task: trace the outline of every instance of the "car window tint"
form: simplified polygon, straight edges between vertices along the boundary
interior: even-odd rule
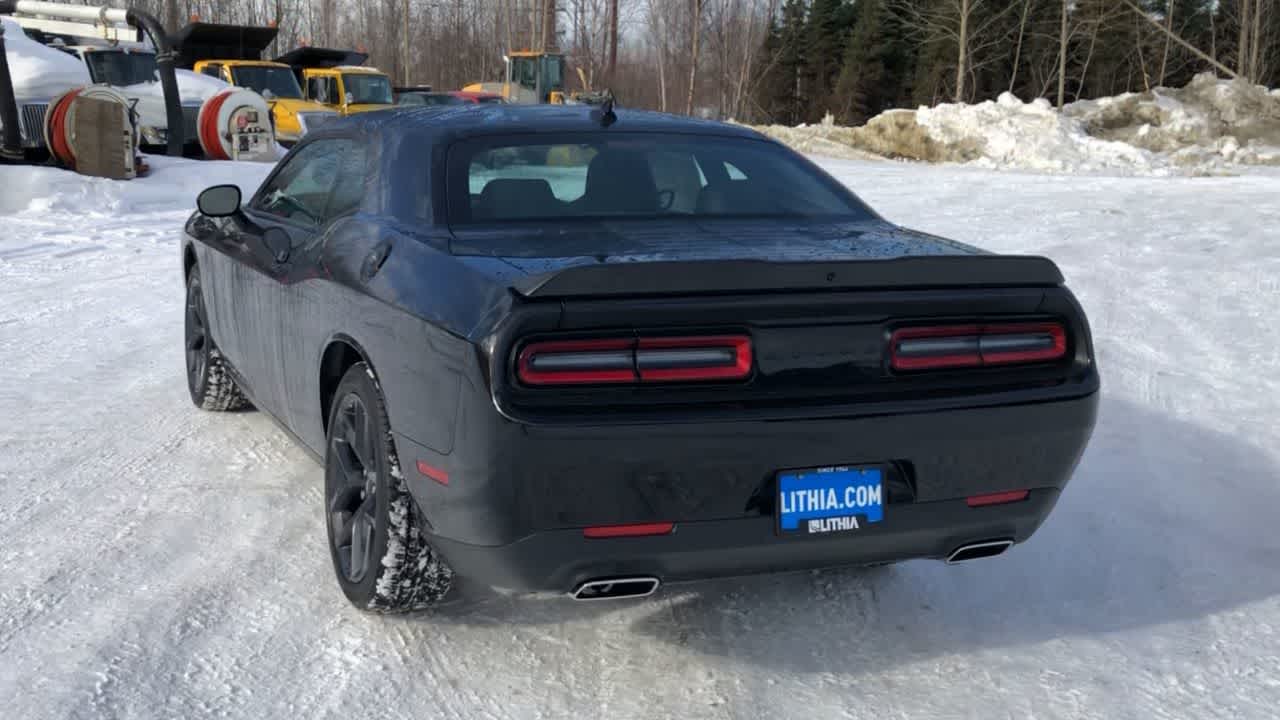
[[[366,181],[366,155],[364,146],[351,141],[338,141],[344,148],[338,162],[337,180],[325,214],[326,221],[356,210],[362,203],[365,195]]]
[[[259,192],[253,208],[287,220],[308,225],[317,225],[323,222],[326,210],[342,156],[350,142],[346,140],[335,139],[315,142],[301,149]]]
[[[810,217],[867,216],[869,212],[829,179],[784,149],[767,142],[734,138],[582,133],[575,142],[549,142],[535,136],[463,143],[450,155],[451,168],[466,162],[464,173],[450,169],[450,223],[587,218],[689,216],[745,217]]]
[[[473,214],[479,218],[508,218],[520,206],[519,213],[532,217],[554,214],[556,207],[549,204],[539,208],[538,203],[547,196],[566,203],[579,199],[585,191],[587,172],[596,150],[588,145],[531,145],[520,147],[499,147],[477,154],[472,158],[469,174],[469,187],[472,198]]]

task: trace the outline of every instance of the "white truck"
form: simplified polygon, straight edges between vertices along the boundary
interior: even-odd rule
[[[155,45],[144,40],[137,13],[109,8],[30,0],[0,1],[14,97],[18,109],[22,148],[29,150],[43,148],[44,115],[52,98],[74,87],[93,83],[112,85],[130,101],[141,145],[153,150],[168,146],[170,112],[168,94],[163,86]],[[196,144],[196,122],[201,102],[226,84],[182,71],[173,71],[177,114],[183,125],[183,145]],[[70,67],[68,59],[79,68]]]
[[[132,104],[141,145],[147,150],[167,145],[168,133],[165,103],[156,72],[155,49],[135,43],[116,45],[52,45],[73,55],[84,63],[93,83],[111,85],[120,91]],[[196,146],[197,119],[203,98],[190,92],[183,71],[177,71],[184,125],[184,144]]]

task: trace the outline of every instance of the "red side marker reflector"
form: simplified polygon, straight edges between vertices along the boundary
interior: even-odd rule
[[[1019,502],[1025,500],[1029,495],[1029,490],[1013,491],[967,497],[966,502],[969,507],[979,507]]]
[[[586,538],[606,538],[652,536],[670,534],[674,528],[674,522],[619,525],[600,526],[584,528],[583,533]]]
[[[447,486],[449,483],[449,475],[445,470],[432,466],[419,459],[416,464],[417,469],[420,474],[441,484]]]

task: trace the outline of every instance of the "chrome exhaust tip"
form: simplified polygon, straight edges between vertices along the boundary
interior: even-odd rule
[[[961,546],[952,552],[944,561],[948,564],[954,564],[971,560],[996,556],[1003,553],[1014,544],[1012,540],[1006,539],[1002,539],[966,544]]]
[[[582,583],[570,594],[574,600],[585,601],[645,597],[651,595],[658,589],[660,582],[656,577],[644,576],[592,580]]]

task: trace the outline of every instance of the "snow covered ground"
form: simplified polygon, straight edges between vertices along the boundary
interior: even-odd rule
[[[5,718],[306,718],[347,715],[399,718],[676,717],[685,718],[1274,718],[1280,700],[1280,333],[1280,175],[1184,179],[1045,176],[887,162],[820,161],[892,220],[1000,251],[1045,253],[1059,262],[1092,318],[1106,390],[1099,426],[1078,474],[1040,534],[1002,558],[954,567],[920,561],[884,569],[752,578],[668,588],[650,600],[591,605],[555,598],[507,598],[464,587],[471,604],[407,618],[368,617],[348,607],[331,576],[321,517],[321,472],[260,413],[212,415],[192,409],[183,383],[178,229],[201,186],[237,179],[251,187],[267,167],[158,160],[152,177],[128,183],[88,180],[60,171],[0,168],[0,537],[0,708]]]

